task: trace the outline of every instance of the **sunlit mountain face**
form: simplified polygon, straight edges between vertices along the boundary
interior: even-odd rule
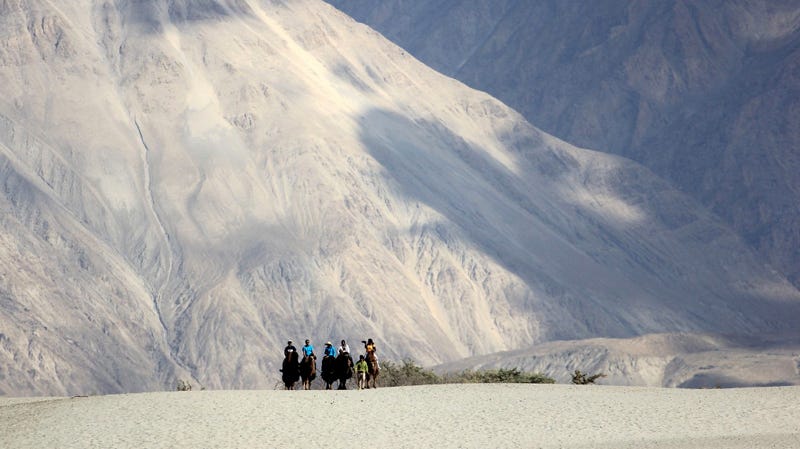
[[[502,102],[431,69],[371,29],[320,1],[95,1],[53,2],[32,0],[0,4],[0,342],[0,395],[85,394],[173,389],[177,379],[189,379],[208,388],[275,388],[285,341],[312,339],[321,354],[321,342],[373,338],[385,359],[409,358],[428,365],[555,341],[685,332],[746,336],[785,335],[795,330],[800,294],[780,273],[771,269],[725,222],[645,167],[619,156],[581,149],[539,130]]]

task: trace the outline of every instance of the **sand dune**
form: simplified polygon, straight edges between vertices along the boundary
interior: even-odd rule
[[[349,447],[360,446],[402,448],[484,448],[488,447],[527,448],[782,448],[800,448],[800,386],[752,389],[694,390],[626,387],[552,385],[446,385],[393,388],[364,391],[226,391],[170,392],[73,398],[0,399],[0,446],[12,448],[208,448],[268,447],[283,448]]]

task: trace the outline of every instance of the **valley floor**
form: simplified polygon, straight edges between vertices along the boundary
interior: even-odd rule
[[[660,448],[681,449],[696,448],[743,449],[764,448],[795,449],[800,447],[800,387],[698,390],[601,386],[484,384],[406,387],[359,391],[214,391],[170,392],[73,398],[0,398],[0,446],[14,448],[341,448],[362,447],[427,448]]]

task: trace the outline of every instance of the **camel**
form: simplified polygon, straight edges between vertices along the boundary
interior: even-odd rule
[[[304,356],[299,366],[299,374],[302,380],[304,390],[311,390],[311,383],[316,377],[316,356],[312,355]]]
[[[325,384],[325,390],[332,390],[332,385],[337,378],[336,369],[336,357],[327,355],[323,357],[321,365],[321,376]]]
[[[295,384],[300,379],[299,371],[298,354],[294,351],[290,351],[284,359],[281,371],[282,373],[282,379],[286,390],[294,390]]]
[[[346,380],[351,378],[353,374],[353,361],[349,354],[350,353],[343,352],[338,355],[335,362],[336,370],[336,377],[339,381],[338,390],[346,390]]]
[[[368,367],[368,375],[366,388],[377,388],[377,383],[380,372],[380,370],[377,358],[375,355],[375,351],[374,350],[367,353],[366,359]]]

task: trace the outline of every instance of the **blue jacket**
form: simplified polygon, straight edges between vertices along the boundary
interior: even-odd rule
[[[310,345],[304,345],[302,349],[304,356],[309,356],[312,354],[314,349],[312,345],[308,344]]]
[[[332,346],[326,346],[324,353],[325,356],[330,356],[335,357],[337,356],[337,352],[335,348]]]

